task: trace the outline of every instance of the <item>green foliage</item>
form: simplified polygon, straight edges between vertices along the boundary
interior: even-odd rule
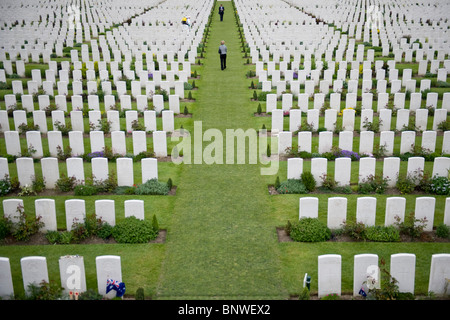
[[[380,176],[376,176],[370,175],[365,179],[363,179],[361,183],[358,184],[358,193],[363,194],[373,193],[374,192],[380,194],[384,193],[386,190],[388,185],[387,178],[384,178]]]
[[[10,181],[8,177],[5,177],[5,179],[0,180],[0,196],[4,196],[11,192],[12,190],[11,182]]]
[[[314,177],[312,173],[307,171],[306,171],[301,174],[301,180],[304,185],[309,192],[311,192],[315,190],[316,186],[316,182]]]
[[[184,82],[184,90],[192,90],[193,88],[192,84],[191,84],[188,82]]]
[[[33,283],[28,285],[27,289],[27,293],[26,300],[61,300],[64,296],[64,289],[54,281],[47,282],[43,280],[38,287],[35,283]]]
[[[438,176],[431,178],[430,188],[430,192],[439,195],[450,195],[450,182],[448,178],[446,177],[441,176],[437,177]]]
[[[112,233],[112,226],[105,222],[94,214],[90,214],[86,216],[83,222],[75,221],[72,226],[71,231],[48,231],[45,235],[46,239],[52,244],[63,244],[78,243],[85,239],[93,236],[97,236],[102,239],[106,239],[110,237]]]
[[[347,220],[344,225],[343,228],[343,232],[348,235],[352,238],[356,240],[365,240],[366,238],[366,227],[364,223],[360,222],[355,222],[349,221]]]
[[[95,290],[91,288],[90,288],[85,291],[80,293],[78,300],[103,300],[103,296],[100,294]]]
[[[152,220],[152,227],[154,231],[154,232],[158,234],[159,232],[159,225],[156,215],[153,215]]]
[[[415,180],[409,175],[405,176],[399,176],[397,180],[396,187],[399,190],[401,194],[408,194],[414,191],[415,187],[416,187]]]
[[[59,244],[68,244],[72,243],[73,239],[73,236],[71,231],[61,231],[59,235]]]
[[[145,300],[144,289],[141,287],[140,287],[136,290],[135,299],[138,300]]]
[[[340,296],[338,294],[334,293],[332,294],[328,294],[325,296],[321,297],[320,301],[321,300],[340,300]]]
[[[260,92],[258,95],[257,100],[260,101],[266,101],[267,99],[267,94],[271,93],[269,92]]]
[[[320,188],[323,190],[332,191],[336,188],[337,184],[333,177],[332,177],[327,174],[325,174],[320,177],[322,181],[322,184]]]
[[[54,124],[55,130],[57,130],[61,132],[62,136],[68,136],[68,133],[73,130],[72,129],[71,124],[68,125],[62,124],[58,121],[57,120]]]
[[[170,192],[171,188],[172,190],[173,184],[172,180],[170,177],[167,182],[167,186]]]
[[[271,149],[270,144],[267,145],[267,149],[266,153],[267,157],[271,157]]]
[[[366,299],[373,300],[414,300],[414,296],[410,293],[403,293],[399,291],[398,281],[388,272],[385,266],[386,264],[385,260],[382,258],[380,262],[380,279],[379,277],[380,284],[379,288],[375,287],[374,288],[370,288]]]
[[[146,131],[146,126],[137,119],[135,120],[133,120],[131,124],[131,129],[132,127],[133,131]]]
[[[331,236],[331,232],[329,228],[317,218],[302,218],[297,221],[293,222],[290,226],[290,236],[294,241],[303,242],[316,242],[325,241],[329,240]]]
[[[367,227],[365,231],[366,239],[371,241],[380,242],[396,242],[400,240],[400,235],[399,231],[396,227],[392,226],[369,226],[371,227]]]
[[[414,239],[415,238],[420,238],[424,231],[425,225],[426,227],[427,220],[426,218],[420,219],[416,219],[414,213],[415,212],[412,212],[406,216],[404,220],[405,221],[400,221],[400,219],[397,215],[395,225],[396,225],[401,235],[402,234],[407,235]]]
[[[161,182],[160,182],[156,179],[151,179],[136,187],[135,194],[142,195],[167,195],[169,191],[169,189],[167,183]]]
[[[443,223],[440,223],[436,228],[436,235],[441,238],[448,238],[450,235],[450,230],[449,226],[448,226]],[[0,238],[1,240],[1,236]]]
[[[0,242],[6,238],[11,232],[12,228],[12,224],[11,220],[5,217],[0,217]]]
[[[280,186],[280,180],[278,175],[277,177],[274,185],[275,189],[278,189]]]
[[[304,194],[308,193],[308,189],[306,187],[300,179],[289,179],[287,180],[282,182],[277,189],[278,192],[282,194]]]
[[[189,111],[188,113],[188,109],[187,106],[184,106],[183,114],[186,115],[188,115]]]
[[[112,231],[113,227],[108,223],[106,222],[104,222],[98,227],[97,232],[97,236],[102,239],[107,239],[112,236]]]
[[[156,238],[157,234],[154,230],[151,221],[138,219],[134,216],[130,216],[120,221],[114,226],[112,231],[112,235],[117,242],[122,243],[145,243],[150,241]]]
[[[33,215],[30,217],[28,217],[22,205],[18,205],[17,210],[19,216],[19,220],[17,223],[13,223],[12,230],[13,230],[12,234],[14,238],[18,241],[28,241],[32,235],[36,234],[39,230],[44,225],[42,221],[40,216],[37,217]]]
[[[59,191],[64,192],[69,192],[73,190],[74,190],[76,183],[76,178],[72,176],[73,177],[66,177],[64,173],[62,173],[60,177],[56,182],[56,186]]]
[[[134,186],[119,186],[114,189],[114,193],[118,195],[131,195],[135,194],[136,187]]]
[[[110,172],[112,173],[109,173],[108,178],[104,180],[94,180],[93,185],[97,189],[98,193],[105,192],[114,192],[118,185],[116,177],[114,172]]]
[[[154,152],[150,151],[143,151],[141,152],[135,156],[134,156],[133,160],[134,162],[138,162],[142,160],[142,159],[149,158],[153,158],[155,156]]]
[[[98,188],[92,185],[76,185],[74,189],[74,194],[77,196],[87,196],[96,195],[98,192]]]
[[[300,293],[299,296],[299,300],[310,300],[310,290],[306,287],[304,287]]]
[[[64,146],[64,151],[59,145],[55,148],[57,148],[57,156],[58,160],[63,161],[64,161],[72,156],[72,149],[68,144],[65,148]]]
[[[259,102],[257,109],[257,114],[261,114],[262,112],[262,108],[260,103]]]
[[[46,238],[50,244],[56,244],[60,243],[60,232],[56,231],[49,230],[51,231],[47,231],[45,235]]]

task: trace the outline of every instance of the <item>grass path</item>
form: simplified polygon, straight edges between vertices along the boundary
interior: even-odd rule
[[[275,228],[266,222],[270,217],[270,205],[267,197],[263,196],[267,191],[259,172],[259,165],[219,165],[183,165],[178,185],[177,199],[168,236],[166,254],[156,295],[160,299],[262,299],[287,298],[287,291],[282,287],[278,257]],[[202,81],[196,96],[197,101],[193,121],[202,121],[203,129],[214,128],[219,129],[225,137],[225,129],[247,129],[251,119],[248,113],[242,112],[242,107],[249,104],[248,84],[244,71],[238,31],[234,18],[231,2],[224,2],[226,15],[223,22],[219,22],[219,15],[214,12],[212,27],[201,72]],[[221,40],[225,40],[229,52],[226,70],[221,71],[219,57],[217,51]]]

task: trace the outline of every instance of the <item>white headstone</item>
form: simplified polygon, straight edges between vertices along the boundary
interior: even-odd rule
[[[56,211],[55,206],[55,199],[35,199],[35,211],[36,217],[41,217],[41,220],[44,224],[41,230],[48,231],[56,231],[57,229]]]
[[[81,131],[71,131],[68,133],[69,139],[69,143],[70,147],[72,150],[72,155],[75,156],[80,156],[84,154],[84,145],[83,132]]]
[[[314,197],[301,197],[299,200],[299,219],[304,218],[318,218],[318,208],[319,202],[318,198]]]
[[[424,224],[424,231],[432,231],[433,229],[434,218],[436,198],[432,197],[418,197],[416,198],[415,209],[415,219],[421,220],[422,219],[426,219],[426,222]],[[420,222],[415,223],[419,224]]]
[[[351,159],[347,157],[344,157],[340,158],[336,158],[335,161],[335,173],[334,178],[336,183],[340,186],[349,186],[350,184],[351,170]]]
[[[30,294],[29,285],[33,285],[39,287],[43,281],[48,283],[49,281],[46,257],[34,256],[30,256],[21,258],[20,262],[21,266],[22,276],[25,293]]]
[[[65,201],[65,205],[66,225],[67,231],[71,231],[74,224],[75,223],[84,223],[86,216],[85,200],[77,199],[71,199]]]
[[[333,254],[327,254],[318,256],[318,297],[320,298],[329,294],[334,294],[341,295],[341,256]]]
[[[312,133],[309,131],[300,131],[298,134],[298,151],[304,151],[310,153],[311,153],[312,137]],[[449,142],[450,140],[450,135],[449,137]],[[450,150],[450,145],[449,148]]]
[[[327,158],[312,158],[311,161],[311,172],[316,182],[316,186],[320,186],[322,185],[322,181],[321,177],[322,177],[327,174],[327,165],[328,161]]]
[[[167,143],[166,132],[164,131],[154,131],[153,134],[153,146],[154,152],[156,157],[166,157],[167,155]]]
[[[34,163],[32,158],[22,157],[16,159],[16,162],[18,178],[21,187],[22,186],[27,186],[31,187],[33,180],[35,176]]]
[[[141,160],[142,181],[142,183],[144,183],[148,180],[154,179],[158,179],[158,166],[157,159],[155,158],[145,158]]]
[[[118,186],[133,186],[134,182],[133,164],[133,160],[130,158],[119,158],[116,160],[117,174],[117,180]]]
[[[116,295],[116,291],[112,290],[106,295],[107,280],[110,279],[120,282],[122,282],[121,260],[120,256],[105,255],[103,256],[97,256],[96,259],[97,281],[98,293],[108,298],[114,298]]]
[[[115,226],[115,201],[113,200],[102,199],[100,200],[96,200],[95,203],[95,214],[98,219],[100,219],[105,222],[112,226]]]
[[[375,287],[379,288],[380,275],[378,269],[378,255],[374,254],[358,254],[354,255],[353,290],[353,296],[358,296],[361,288],[365,285],[367,285],[368,277],[378,282],[378,287],[376,284]]]
[[[4,217],[9,219],[14,223],[18,223],[20,220],[20,209],[24,207],[23,200],[21,199],[4,199],[2,203],[3,205],[3,209]]]
[[[415,275],[415,271],[416,257],[414,254],[401,253],[397,254],[391,254],[390,271],[390,275],[398,281],[397,285],[398,285],[399,292],[408,292],[414,294]]]
[[[126,200],[125,202],[124,200],[124,205],[125,217],[135,216],[137,219],[144,220],[145,216],[144,209],[144,201],[142,200]]]
[[[66,294],[79,294],[86,291],[86,277],[84,263],[84,257],[77,255],[68,255],[60,257],[59,262],[61,286],[64,290]]]
[[[429,284],[427,292],[432,292],[437,295],[441,295],[448,294],[448,290],[446,284],[446,279],[450,278],[450,254],[443,253],[441,254],[434,254],[432,255],[430,271]],[[445,291],[447,288],[447,292]]]
[[[358,197],[357,199],[356,216],[356,221],[357,223],[361,222],[362,223],[366,226],[375,226],[376,210],[377,198],[373,197]]]
[[[58,159],[54,157],[45,157],[47,158],[43,158],[39,161],[41,162],[42,175],[44,179],[45,187],[47,189],[55,189],[56,183],[59,178],[60,178],[59,171]]]
[[[344,224],[345,226],[347,211],[347,198],[341,197],[332,197],[328,199],[327,224],[328,228],[333,229],[340,229]]]
[[[388,226],[393,225],[397,222],[396,218],[398,217],[400,219],[399,222],[403,222],[404,220],[405,213],[406,199],[402,197],[390,197],[386,199],[385,220],[385,226]]]
[[[14,289],[12,280],[12,276],[10,262],[9,258],[5,257],[0,257],[0,298],[3,300],[7,300],[11,299],[14,295]]]

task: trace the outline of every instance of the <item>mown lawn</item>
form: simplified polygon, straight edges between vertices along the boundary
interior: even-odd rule
[[[124,218],[123,203],[124,199],[143,199],[145,203],[145,217],[150,218],[156,213],[161,228],[168,229],[166,244],[124,245],[120,244],[86,245],[0,246],[0,256],[9,257],[12,265],[14,286],[17,293],[23,292],[19,259],[33,254],[47,257],[50,279],[59,281],[58,258],[62,256],[75,253],[84,257],[88,288],[96,288],[95,256],[108,254],[121,256],[123,280],[126,284],[128,294],[134,294],[139,287],[143,287],[146,295],[156,299],[286,299],[299,293],[305,272],[312,276],[312,293],[317,292],[317,256],[330,253],[342,255],[342,292],[351,293],[353,286],[353,255],[372,252],[389,263],[391,253],[416,253],[416,293],[427,294],[431,254],[449,252],[449,243],[372,243],[366,242],[278,243],[276,228],[285,225],[288,220],[298,219],[298,203],[300,195],[268,195],[268,185],[274,183],[277,175],[284,181],[286,177],[286,161],[281,161],[279,170],[275,175],[265,176],[260,174],[261,165],[175,164],[164,162],[158,162],[159,179],[166,182],[169,177],[178,188],[176,196],[124,196],[112,195],[84,197],[90,213],[95,199],[112,199],[116,201],[116,218]],[[233,9],[230,2],[223,2],[227,13],[223,23],[215,13],[201,66],[194,66],[202,77],[195,81],[200,90],[193,91],[196,101],[189,104],[189,111],[193,113],[193,118],[175,119],[175,128],[184,127],[192,132],[194,121],[202,121],[203,130],[216,129],[224,136],[227,129],[270,127],[270,117],[254,117],[259,102],[250,100],[253,91],[248,89],[250,82],[245,73],[255,67],[251,65],[244,65],[246,59],[241,51],[238,29],[232,15]],[[225,40],[229,51],[227,69],[221,72],[217,48],[221,40]],[[65,228],[64,201],[74,196],[56,196],[58,228]],[[370,195],[378,198],[376,224],[384,224],[384,208],[387,195]],[[337,194],[313,194],[320,198],[319,219],[326,222],[327,199]],[[436,200],[435,226],[443,220],[445,197],[440,195]],[[344,195],[348,200],[348,220],[355,219],[356,200],[359,194]],[[407,199],[407,213],[414,209],[416,195],[404,195]],[[24,201],[26,210],[34,211],[34,200],[38,197],[26,197]],[[351,179],[354,184],[358,178],[358,162],[353,162]],[[140,163],[134,163],[134,181],[140,184]],[[334,175],[334,162],[328,162],[328,173]],[[90,175],[90,164],[85,162],[85,174]],[[377,161],[377,174],[382,171],[382,162]],[[406,162],[401,162],[401,173],[406,173]],[[15,163],[10,163],[11,176],[15,174]],[[304,170],[310,170],[310,161],[304,161]],[[0,155],[5,153],[4,143],[0,143]],[[109,170],[114,172],[116,164],[109,162]],[[65,163],[60,163],[60,172],[65,172]],[[354,146],[358,150],[359,140],[355,137]],[[214,141],[203,141],[204,148]],[[313,148],[317,147],[317,138],[313,138]],[[443,141],[438,137],[438,151]],[[431,163],[427,162],[426,169],[431,170]],[[168,151],[176,143],[171,141]],[[35,165],[38,175],[40,165]],[[399,148],[398,137],[395,148]],[[298,142],[294,137],[293,146]],[[147,143],[151,148],[151,138]],[[128,148],[131,140],[127,139]]]

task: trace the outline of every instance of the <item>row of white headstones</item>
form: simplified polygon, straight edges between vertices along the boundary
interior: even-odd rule
[[[317,264],[317,279],[307,278],[307,273],[305,277],[304,286],[308,285],[317,280],[318,298],[334,294],[341,295],[342,269],[342,256],[338,254],[318,255]],[[379,266],[379,258],[377,254],[358,254],[353,256],[354,261],[353,276],[353,297],[361,295],[361,288],[367,294],[370,289],[375,289],[380,287],[381,272]],[[87,290],[86,281],[86,273],[83,256],[69,256],[60,257],[59,262],[61,285],[67,295],[72,299],[77,299],[79,294]],[[415,283],[416,255],[407,253],[399,253],[390,255],[390,273],[398,282],[397,284],[400,292],[415,294]],[[122,282],[121,256],[108,255],[95,257],[98,292],[108,298],[112,298],[117,295],[114,290],[106,294],[108,279]],[[21,258],[20,262],[24,288],[25,292],[29,293],[29,285],[44,281],[49,282],[49,278],[46,257],[38,256],[28,256]],[[428,292],[438,295],[446,294],[448,284],[441,280],[449,275],[445,272],[450,262],[450,254],[432,254],[431,259]],[[14,293],[10,261],[9,258],[0,257],[0,270],[2,275],[0,289],[0,296],[4,299],[9,299]]]

